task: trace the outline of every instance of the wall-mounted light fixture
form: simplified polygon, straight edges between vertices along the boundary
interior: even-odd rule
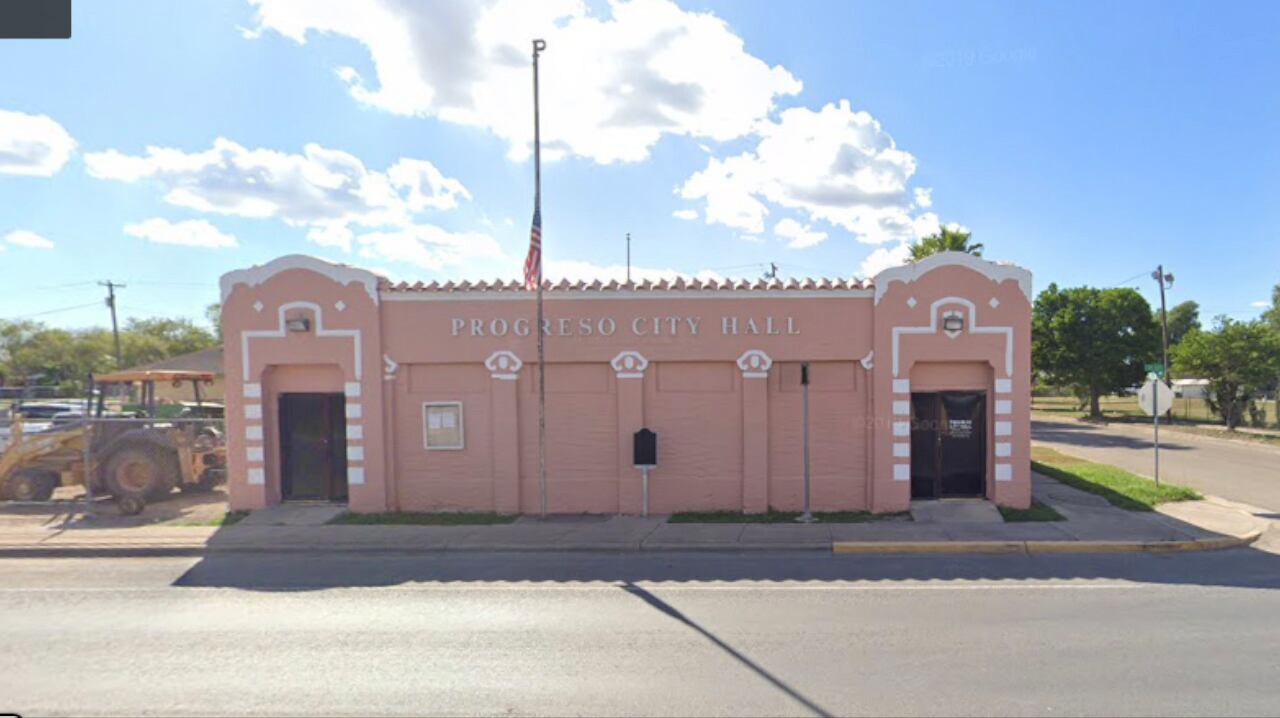
[[[287,331],[292,332],[308,332],[310,329],[310,320],[305,317],[296,317],[294,318],[287,319],[285,323]]]
[[[943,329],[947,332],[959,332],[964,330],[964,319],[962,315],[954,314],[943,317]]]

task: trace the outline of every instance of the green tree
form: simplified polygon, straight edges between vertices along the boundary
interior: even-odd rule
[[[103,329],[62,329],[50,328],[37,322],[0,320],[0,382],[15,385],[32,384],[57,385],[64,393],[75,395],[83,393],[88,374],[115,370],[114,344],[110,330]],[[217,346],[219,342],[215,334],[186,318],[128,319],[121,331],[122,352],[126,367],[153,362],[181,354]]]
[[[1261,315],[1261,319],[1269,325],[1273,331],[1280,333],[1280,283],[1273,287],[1271,299],[1271,307],[1265,310]]]
[[[1103,395],[1117,393],[1140,383],[1144,376],[1144,364],[1159,353],[1160,333],[1148,302],[1133,288],[1100,289],[1089,287],[1061,288],[1051,283],[1037,298],[1033,310],[1032,345],[1033,367],[1047,383],[1068,387],[1082,403],[1087,402],[1091,417],[1101,418],[1100,399]]]
[[[142,319],[130,318],[121,332],[124,363],[126,368],[157,361],[174,356],[217,346],[219,341],[212,332],[185,318],[160,318]]]
[[[939,233],[925,237],[910,247],[912,261],[917,261],[934,254],[947,251],[966,252],[980,257],[985,246],[981,243],[970,243],[971,233],[957,229],[943,227]]]
[[[1168,310],[1168,337],[1170,350],[1177,346],[1185,336],[1193,330],[1200,329],[1201,325],[1199,317],[1200,308],[1197,302],[1188,300],[1174,306]],[[1157,322],[1161,320],[1160,311],[1156,309],[1155,318]]]
[[[214,334],[218,342],[222,343],[221,312],[221,303],[212,303],[207,306],[205,310],[205,318],[213,329]]]
[[[1280,371],[1280,337],[1263,321],[1242,322],[1219,316],[1213,331],[1193,331],[1184,338],[1174,354],[1174,363],[1181,375],[1209,380],[1210,395],[1207,400],[1211,409],[1221,417],[1229,430],[1234,430],[1244,419],[1248,409],[1264,388],[1272,383]]]
[[[88,330],[51,329],[37,323],[26,323],[21,327],[6,326],[4,373],[10,382],[18,384],[34,383],[57,386],[65,392],[78,393],[84,388],[88,374],[110,370],[114,365],[110,331],[100,329]]]

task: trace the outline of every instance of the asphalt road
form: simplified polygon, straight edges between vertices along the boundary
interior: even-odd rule
[[[356,556],[244,555],[205,559],[0,559],[0,710],[24,714],[234,714],[875,715],[1274,714],[1280,710],[1280,557],[1248,549],[1213,554],[1062,556],[846,556],[791,554]]]
[[[1161,430],[1161,478],[1204,492],[1280,513],[1280,448],[1256,443],[1204,437],[1186,433]],[[1085,459],[1111,464],[1150,477],[1154,470],[1153,431],[1151,426],[1106,425],[1102,426],[1080,422],[1035,419],[1032,423],[1032,440]]]

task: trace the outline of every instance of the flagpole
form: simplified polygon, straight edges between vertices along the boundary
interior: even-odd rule
[[[538,259],[536,297],[537,307],[537,321],[535,330],[537,334],[538,394],[538,429],[540,516],[544,520],[547,516],[546,430],[545,395],[544,324],[542,259],[541,252]],[[534,136],[535,192],[535,213],[540,216],[541,196],[539,90],[538,58],[546,46],[546,42],[540,39],[532,40],[533,50]]]

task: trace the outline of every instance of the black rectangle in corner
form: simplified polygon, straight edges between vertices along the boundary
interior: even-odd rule
[[[71,38],[72,22],[71,0],[0,0],[0,39],[67,39]]]

